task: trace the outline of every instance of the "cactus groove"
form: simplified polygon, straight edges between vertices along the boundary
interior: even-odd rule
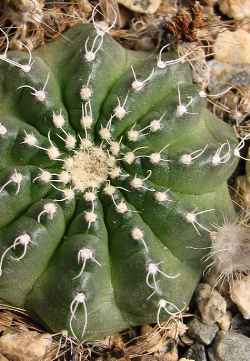
[[[41,48],[28,56],[23,52],[10,52],[1,57],[0,70],[0,205],[0,297],[3,302],[27,309],[51,331],[66,330],[77,339],[95,339],[112,334],[133,325],[161,321],[173,314],[177,316],[189,301],[200,277],[202,268],[200,259],[209,243],[209,234],[213,224],[221,224],[224,217],[233,217],[234,213],[227,186],[227,180],[238,163],[233,151],[238,145],[231,129],[207,110],[206,102],[192,82],[189,66],[185,61],[175,61],[175,54],[161,52],[160,57],[147,54],[140,54],[124,49],[102,30],[90,25],[80,25],[69,30],[63,38]]]

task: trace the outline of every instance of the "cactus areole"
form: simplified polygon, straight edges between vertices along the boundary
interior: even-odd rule
[[[0,150],[0,297],[2,302],[27,309],[50,330],[57,332],[64,330],[79,340],[94,339],[113,334],[130,326],[165,320],[171,315],[178,315],[188,304],[201,274],[201,257],[209,243],[209,234],[213,224],[221,224],[223,217],[233,217],[233,210],[226,183],[238,163],[233,151],[237,143],[230,128],[207,110],[206,103],[192,82],[189,65],[184,61],[178,62],[174,54],[138,54],[123,48],[108,35],[89,24],[72,28],[62,38],[28,55],[24,52],[5,52],[0,59]]]

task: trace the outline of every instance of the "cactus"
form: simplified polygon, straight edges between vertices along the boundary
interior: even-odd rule
[[[213,224],[220,224],[224,217],[235,217],[227,186],[227,180],[238,162],[232,149],[237,149],[237,142],[230,127],[218,119],[207,110],[204,92],[199,92],[192,82],[191,73],[185,57],[176,59],[174,53],[161,51],[159,55],[132,52],[123,48],[107,35],[108,29],[93,25],[79,25],[69,30],[63,38],[43,47],[28,55],[22,52],[6,52],[1,55],[0,88],[0,147],[2,156],[0,160],[0,298],[6,303],[25,308],[49,329],[57,332],[65,330],[77,339],[96,339],[117,332],[130,326],[161,321],[172,315],[178,316],[188,304],[202,272],[201,258],[209,244],[209,234]]]

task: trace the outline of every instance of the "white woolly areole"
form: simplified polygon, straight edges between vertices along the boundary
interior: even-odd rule
[[[57,208],[55,204],[51,202],[47,203],[46,203],[43,208],[46,213],[47,213],[51,220],[52,218],[53,220],[53,217],[57,210]]]
[[[156,201],[160,202],[164,202],[169,200],[169,198],[166,192],[162,192],[158,191],[154,193],[154,197],[156,200]]]
[[[131,180],[130,184],[133,188],[138,189],[143,187],[143,180],[141,178],[135,177]]]
[[[127,212],[128,210],[128,208],[125,202],[123,201],[121,201],[121,202],[117,204],[116,208],[117,212],[123,214]]]
[[[90,129],[93,123],[93,119],[91,115],[83,115],[81,118],[80,122],[82,127],[88,129]]]
[[[88,202],[94,202],[96,199],[96,194],[93,192],[89,191],[84,194],[84,199]]]
[[[161,308],[165,308],[167,305],[167,301],[163,299],[160,299],[158,303],[159,307]]]
[[[195,213],[191,212],[190,212],[186,214],[185,217],[187,222],[191,223],[195,223],[197,219],[197,217]]]
[[[26,133],[24,139],[23,143],[28,145],[31,146],[36,146],[38,144],[38,140],[37,139],[34,135],[35,134],[30,133]]]
[[[154,275],[158,273],[159,269],[157,265],[153,263],[149,263],[147,266],[147,269],[149,273]]]
[[[122,105],[117,105],[114,109],[114,114],[116,117],[117,118],[120,120],[121,120],[126,116],[127,112],[125,108],[126,107],[120,106]]]
[[[84,293],[81,292],[77,294],[75,298],[75,301],[80,304],[83,303],[81,304],[85,303],[86,299],[86,297]]]
[[[76,140],[75,136],[74,136],[70,134],[68,135],[67,136],[65,140],[65,147],[70,150],[74,149],[76,144]]]
[[[69,172],[65,171],[62,171],[59,175],[58,177],[60,181],[61,182],[65,184],[67,184],[71,181],[71,177]]]
[[[135,90],[137,92],[141,91],[144,87],[145,86],[145,82],[143,81],[138,80],[134,80],[131,85],[133,90]]]
[[[215,166],[219,165],[220,163],[221,165],[221,158],[219,154],[215,154],[212,158],[212,164]]]
[[[95,223],[97,219],[97,215],[93,212],[92,211],[89,211],[85,212],[85,213],[84,217],[87,223]]]
[[[110,184],[107,184],[104,188],[103,190],[105,194],[109,196],[113,196],[115,193],[116,192],[116,188]]]
[[[185,105],[181,104],[177,106],[176,115],[178,117],[180,117],[187,113],[187,107]]]
[[[192,155],[190,154],[184,154],[180,157],[180,161],[182,164],[189,165],[192,163]]]
[[[116,156],[119,154],[120,150],[120,146],[119,142],[116,142],[114,141],[110,143],[110,150],[113,155]]]
[[[39,90],[35,92],[34,95],[37,99],[37,100],[41,102],[45,102],[46,98],[46,92],[43,90]]]
[[[88,62],[93,62],[95,60],[96,56],[94,52],[90,51],[89,51],[85,53],[85,60]]]
[[[53,114],[52,121],[55,127],[58,128],[62,128],[64,126],[65,122],[65,120],[62,114],[60,113],[58,114],[53,112]]]
[[[120,167],[116,167],[112,169],[109,174],[110,174],[110,178],[113,179],[118,178],[120,176],[121,172],[121,168]]]
[[[90,99],[92,95],[92,90],[89,86],[85,85],[83,85],[80,91],[80,96],[82,100],[86,101],[90,100]]]
[[[161,121],[159,120],[154,120],[150,122],[150,130],[153,132],[155,132],[161,129]]]
[[[81,259],[82,260],[88,260],[93,258],[94,256],[94,251],[88,248],[82,248],[79,252],[79,256]]]
[[[92,146],[85,149],[81,149],[75,153],[72,157],[67,159],[64,163],[64,169],[69,173],[71,177],[71,181],[74,189],[83,192],[88,188],[99,188],[106,180],[112,168],[110,165],[110,158],[104,150],[99,147]]]
[[[198,93],[201,98],[206,98],[207,97],[207,93],[205,91],[201,90],[202,91],[198,91],[200,92]]]
[[[60,154],[59,150],[56,146],[52,145],[53,146],[50,146],[47,150],[48,157],[52,160],[55,160],[59,158]]]
[[[114,167],[116,164],[116,158],[113,156],[109,155],[108,160],[107,158],[107,163],[110,168]]]
[[[0,135],[2,136],[6,134],[7,133],[7,129],[1,122],[0,125]]]
[[[24,233],[18,237],[19,241],[20,244],[24,246],[25,246],[29,245],[32,241],[32,240],[29,234],[28,233]]]
[[[73,200],[75,196],[75,194],[73,190],[71,189],[64,189],[63,192],[64,196],[66,200]]]
[[[134,153],[133,152],[129,152],[125,154],[123,159],[124,159],[125,162],[129,164],[131,164],[135,161],[136,157]]]
[[[129,141],[134,142],[138,141],[140,135],[139,131],[133,130],[129,130],[127,134],[128,136]]]
[[[106,140],[110,140],[111,138],[111,133],[109,129],[107,128],[101,128],[99,132],[99,134],[101,138],[101,139]]]
[[[153,153],[149,156],[151,157],[149,158],[151,163],[153,164],[157,164],[160,163],[161,159],[161,154],[159,153]]]
[[[31,64],[23,64],[25,65],[21,65],[21,69],[26,73],[29,73],[30,72],[32,67]]]
[[[67,158],[64,160],[64,168],[68,170],[69,171],[73,168],[74,164],[74,162],[73,158],[69,158],[71,157]]]
[[[52,176],[50,172],[46,170],[41,170],[41,172],[39,176],[40,180],[45,183],[50,183]]]
[[[131,234],[132,238],[135,240],[142,240],[144,238],[144,234],[142,230],[140,228],[136,227],[132,229]]]
[[[19,184],[22,182],[23,177],[21,173],[15,172],[14,172],[10,178],[12,182]]]
[[[93,143],[87,138],[85,138],[81,140],[80,148],[82,149],[86,149],[92,147],[93,145]]]

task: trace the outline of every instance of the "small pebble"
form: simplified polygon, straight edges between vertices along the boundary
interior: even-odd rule
[[[196,300],[199,311],[203,322],[209,325],[212,325],[223,318],[227,311],[227,307],[226,300],[221,296],[217,290],[212,289],[210,285],[202,283],[198,287],[196,293]]]
[[[184,358],[186,358],[188,360],[203,361],[207,361],[206,353],[204,345],[202,345],[198,343],[197,343],[193,345],[192,345],[186,353],[185,352]]]
[[[230,289],[230,296],[232,300],[237,306],[239,310],[245,319],[250,319],[250,275],[249,275],[245,277],[234,281]]]
[[[228,331],[231,325],[232,315],[230,311],[226,311],[228,312],[218,321],[217,322],[219,326],[222,331]]]
[[[242,29],[238,29],[235,31],[231,31],[227,30],[220,33],[216,39],[214,46],[215,58],[217,62],[228,64],[250,64],[250,33]]]
[[[0,337],[0,351],[3,355],[11,360],[20,361],[33,361],[42,360],[48,351],[52,344],[52,339],[51,335],[47,334],[40,334],[36,332],[24,331],[20,333],[7,333]]]
[[[215,338],[216,334],[219,329],[217,325],[215,324],[209,325],[205,324],[198,320],[198,319],[195,318],[189,322],[188,327],[188,334],[197,341],[201,343],[206,345],[210,345],[214,338]]]
[[[249,361],[250,351],[250,339],[245,336],[231,331],[227,332],[220,331],[217,335],[215,340],[213,344],[209,350],[209,359],[212,361]]]
[[[231,327],[232,331],[240,333],[248,337],[250,337],[250,323],[249,321],[244,319],[241,314],[237,313],[233,318],[231,322]]]
[[[229,17],[233,18],[236,20],[241,20],[245,18],[249,18],[250,16],[250,0],[220,0],[219,2],[219,6],[222,13],[223,13]]]

